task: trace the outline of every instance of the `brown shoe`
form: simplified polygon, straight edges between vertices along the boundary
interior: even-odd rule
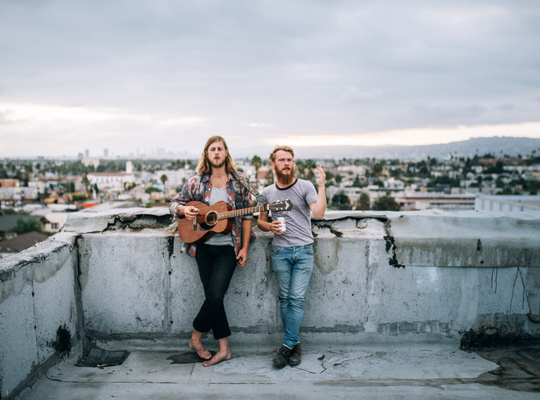
[[[301,362],[301,356],[302,350],[300,344],[298,342],[292,350],[289,358],[288,363],[291,367],[298,366]]]
[[[278,351],[276,355],[273,359],[273,361],[274,365],[278,368],[284,368],[287,364],[289,360],[292,350],[284,346],[282,346]]]

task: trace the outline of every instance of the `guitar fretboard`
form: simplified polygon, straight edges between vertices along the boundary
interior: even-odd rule
[[[218,218],[216,219],[220,220],[232,218],[249,214],[256,212],[264,211],[268,211],[269,210],[269,206],[270,205],[266,204],[265,205],[246,208],[244,209],[239,209],[227,212],[221,213],[218,214]]]

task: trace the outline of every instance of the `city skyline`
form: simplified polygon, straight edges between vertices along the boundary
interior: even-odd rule
[[[65,2],[50,0],[37,3],[8,0],[0,4],[0,49],[4,55],[0,68],[0,157],[73,157],[87,149],[96,157],[108,148],[109,156],[145,153],[155,149],[198,156],[208,136],[220,134],[237,153],[244,154],[255,148],[270,149],[283,142],[296,148],[341,146],[428,145],[495,136],[540,138],[540,78],[537,73],[540,5],[533,1],[457,1],[452,3],[417,0],[405,4],[388,1],[367,3],[345,0],[330,2],[283,1],[127,2]]]
[[[315,146],[305,147],[294,147],[296,159],[317,159],[321,160],[344,159],[363,159],[367,158],[380,159],[398,159],[412,161],[416,161],[428,158],[446,159],[457,158],[470,158],[478,156],[490,155],[497,158],[536,158],[540,152],[540,139],[531,138],[497,137],[489,137],[485,138],[474,138],[462,141],[431,145],[389,146],[335,146],[319,147]],[[58,160],[92,162],[103,160],[197,160],[202,155],[186,152],[176,152],[161,148],[144,149],[144,152],[137,149],[135,153],[127,153],[117,154],[104,147],[101,152],[95,153],[87,149],[74,154],[58,156],[14,157],[0,157],[0,160]],[[242,151],[231,149],[231,155],[236,159],[248,160],[256,156],[262,157],[264,161],[273,147],[269,146],[261,146]]]

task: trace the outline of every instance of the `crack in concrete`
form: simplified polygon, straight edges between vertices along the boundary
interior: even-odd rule
[[[168,227],[172,222],[172,215],[155,216],[146,214],[144,215],[132,215],[126,216],[122,215],[120,216],[116,215],[112,222],[108,222],[106,228],[102,231],[109,231],[130,229],[134,231],[137,231],[145,229],[162,229]]]

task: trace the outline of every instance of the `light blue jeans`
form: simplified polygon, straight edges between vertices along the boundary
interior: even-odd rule
[[[280,312],[285,331],[285,337],[283,345],[291,349],[299,342],[299,331],[303,318],[304,298],[310,279],[313,269],[313,244],[297,247],[283,247],[273,246],[271,255],[272,265],[277,281],[279,289],[280,308]]]

